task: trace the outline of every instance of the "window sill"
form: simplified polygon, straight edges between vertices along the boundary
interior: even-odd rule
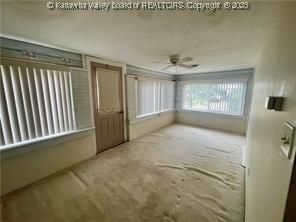
[[[196,114],[211,116],[221,117],[226,118],[243,119],[247,119],[247,116],[245,115],[237,115],[221,113],[213,112],[202,111],[196,110],[182,109],[178,109],[175,111],[180,112]]]
[[[34,139],[5,146],[1,147],[1,160],[10,158],[27,153],[45,148],[62,143],[75,139],[77,139],[92,134],[95,128],[91,126],[91,128],[84,129],[76,131],[69,132],[61,134],[44,137]]]
[[[130,120],[130,124],[134,124],[144,121],[160,116],[167,113],[174,112],[175,112],[175,109],[170,109],[172,110],[165,110],[160,112],[149,114],[144,115],[136,117],[136,119],[132,120]]]

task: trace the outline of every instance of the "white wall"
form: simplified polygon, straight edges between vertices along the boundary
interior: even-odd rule
[[[190,111],[178,111],[176,114],[176,122],[184,124],[199,126],[211,128],[228,131],[245,134],[246,133],[247,123],[247,118],[245,117],[228,116],[211,113],[207,113]]]
[[[296,119],[296,30],[295,26],[296,18],[296,3],[280,3],[276,2],[277,6],[271,16],[274,20],[274,26],[273,31],[266,36],[266,41],[256,68],[253,95],[247,139],[248,159],[248,171],[246,189],[246,222],[278,222],[282,221],[292,166],[292,162],[285,157],[280,150],[280,139],[282,135],[283,125],[285,121]],[[264,107],[265,97],[270,95],[286,97],[285,108],[283,112],[267,111]],[[292,159],[294,159],[294,153]]]
[[[166,126],[174,122],[175,122],[175,112],[168,112],[164,113],[161,113],[159,116],[157,115],[151,118],[135,123],[131,124],[129,130],[129,136],[130,140],[134,139],[138,137],[153,131],[165,126]]]
[[[59,171],[74,164],[84,160],[96,154],[96,150],[95,137],[93,132],[92,134],[87,136],[72,140],[42,149],[13,157],[5,160],[1,160],[1,195],[15,190]]]

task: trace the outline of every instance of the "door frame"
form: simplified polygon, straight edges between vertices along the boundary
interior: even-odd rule
[[[124,134],[124,141],[125,143],[128,139],[127,117],[126,88],[126,80],[125,82],[127,72],[126,71],[126,64],[105,59],[102,59],[90,56],[86,56],[85,61],[88,72],[89,78],[91,107],[92,111],[91,113],[91,117],[92,125],[95,126],[94,119],[94,111],[93,113],[94,108],[93,99],[92,79],[92,75],[91,62],[103,65],[108,65],[113,66],[121,68],[122,80],[122,97],[123,112]]]

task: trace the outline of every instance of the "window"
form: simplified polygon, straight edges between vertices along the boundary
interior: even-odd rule
[[[159,99],[159,83],[153,80],[137,80],[137,116],[139,117],[151,114],[158,112],[159,108],[158,97]]]
[[[136,88],[137,118],[146,116],[150,115],[164,111],[172,110],[174,107],[174,83],[170,81],[156,80],[145,78],[141,78],[136,81]]]
[[[228,80],[220,81],[213,81],[210,80],[206,81],[198,81],[190,83],[186,83],[183,88],[182,108],[188,110],[193,110],[209,112],[226,114],[235,115],[243,115],[244,109],[244,101],[246,89],[246,81],[226,81]]]
[[[80,128],[79,123],[81,114],[88,108],[86,103],[90,98],[81,98],[88,95],[88,77],[81,72],[75,71],[71,72],[69,67],[46,64],[41,64],[34,62],[26,62],[18,60],[2,59],[0,69],[0,146],[4,146],[14,144],[39,138],[62,134],[73,131]],[[79,93],[79,97],[72,95]],[[75,92],[72,88],[76,88]],[[81,93],[84,89],[85,93]]]
[[[164,111],[171,110],[174,108],[174,100],[175,96],[174,89],[174,83],[168,82],[161,82],[161,107],[160,111]]]

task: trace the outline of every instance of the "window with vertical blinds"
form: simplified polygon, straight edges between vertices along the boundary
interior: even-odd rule
[[[157,113],[174,109],[174,83],[170,81],[156,80],[145,78],[136,80],[136,90],[137,118],[142,117],[150,115]]]
[[[174,87],[175,89],[175,87],[173,82],[161,82],[161,95],[160,99],[161,103],[160,107],[160,111],[166,111],[174,109],[175,93]]]
[[[153,80],[145,79],[137,80],[136,85],[137,108],[137,116],[139,117],[152,114],[157,113],[159,109],[159,104],[158,100],[159,96],[159,83]]]
[[[72,92],[72,85],[77,83],[71,81],[71,73],[68,67],[51,65],[41,65],[37,63],[13,62],[1,62],[0,71],[1,71],[0,80],[0,146],[4,147],[7,145],[14,144],[39,138],[71,132],[77,128],[75,124],[75,116]],[[83,98],[85,100],[89,98]]]
[[[244,102],[247,82],[242,80],[223,80],[219,81],[215,80],[209,80],[207,81],[199,81],[189,82],[183,85],[183,89],[182,108],[188,110],[193,110],[234,115],[243,115],[244,111]]]

